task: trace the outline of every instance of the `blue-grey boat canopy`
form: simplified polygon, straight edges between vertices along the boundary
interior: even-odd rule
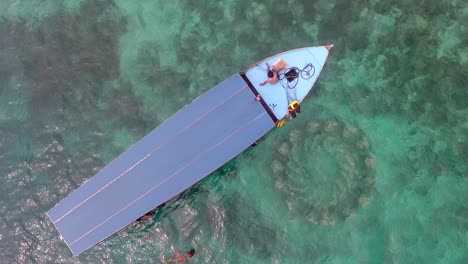
[[[251,88],[245,76],[236,74],[208,91],[183,108],[117,158],[92,178],[59,203],[47,213],[50,218],[73,253],[77,255],[128,225],[139,217],[185,190],[240,153],[274,127],[276,121],[270,109],[264,107],[266,102],[254,100],[257,92]]]

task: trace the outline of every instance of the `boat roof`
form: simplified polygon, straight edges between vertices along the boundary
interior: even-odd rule
[[[254,99],[256,91],[251,89],[243,76],[236,74],[201,95],[143,138],[104,168],[96,175],[51,209],[47,214],[74,255],[77,255],[123,228],[145,213],[155,208],[188,188],[243,151],[275,126],[275,121],[271,117],[271,111],[263,107],[262,103]]]

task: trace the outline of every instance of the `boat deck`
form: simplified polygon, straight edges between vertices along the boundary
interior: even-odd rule
[[[250,67],[245,74],[265,101],[278,120],[282,119],[287,113],[287,108],[290,103],[295,100],[302,102],[310,91],[318,78],[323,67],[327,59],[329,52],[326,46],[320,46],[318,47],[309,47],[297,49],[281,53],[266,59]],[[263,86],[258,85],[267,79],[267,68],[265,63],[272,65],[278,58],[282,58],[288,65],[286,69],[280,72],[280,81],[275,84],[267,84]],[[301,70],[305,69],[304,73],[309,72],[310,76],[303,75],[308,79],[300,78],[296,79],[297,83],[289,83],[284,76],[285,72],[292,67],[296,67]]]

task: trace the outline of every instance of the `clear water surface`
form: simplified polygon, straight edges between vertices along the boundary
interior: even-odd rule
[[[169,258],[173,249],[205,248],[189,263],[468,263],[468,81],[468,7],[463,0],[386,0],[249,1],[65,0],[2,0],[0,4],[0,263],[160,263],[162,257]],[[44,213],[127,148],[183,106],[223,79],[268,56],[288,49],[331,43],[336,44],[314,90],[303,105],[300,117],[267,135],[257,147],[248,150],[192,188],[171,201],[150,221],[131,225],[121,232],[77,257],[73,257]]]

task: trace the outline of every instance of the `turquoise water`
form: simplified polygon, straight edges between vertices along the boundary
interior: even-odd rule
[[[401,0],[381,1],[351,1],[339,0],[258,2],[254,1],[219,1],[29,0],[3,0],[0,6],[0,263],[160,263],[161,258],[169,258],[174,249],[205,248],[189,263],[468,263],[468,7],[463,0],[440,1],[424,0],[415,3]],[[223,79],[270,55],[293,48],[335,43],[316,87],[303,106],[301,116],[267,135],[257,147],[249,149],[195,186],[169,202],[149,221],[132,225],[77,257],[73,257],[44,213],[114,158],[180,108]]]

